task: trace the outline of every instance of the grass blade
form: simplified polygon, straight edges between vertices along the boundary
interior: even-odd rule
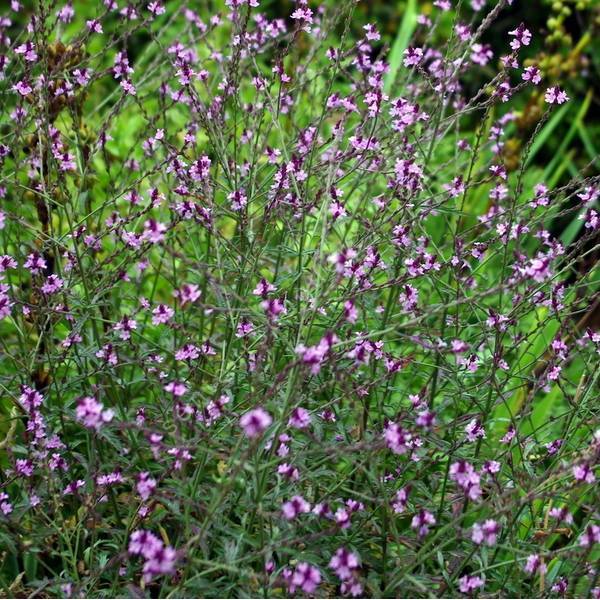
[[[408,46],[409,42],[417,23],[417,5],[416,0],[408,0],[400,28],[392,46],[389,56],[389,71],[385,77],[384,86],[384,92],[389,93],[395,82],[399,68],[400,68],[404,51]]]

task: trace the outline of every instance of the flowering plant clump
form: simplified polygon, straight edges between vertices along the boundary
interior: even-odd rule
[[[91,597],[600,597],[599,229],[599,160],[568,149],[592,101],[574,80],[558,80],[533,60],[541,34],[519,18],[519,0],[484,0],[399,3],[402,21],[390,46],[376,17],[366,23],[357,0],[267,3],[263,0],[226,0],[222,2],[13,0],[2,5],[0,24],[0,581],[4,596]],[[524,104],[538,115],[532,128],[523,126]],[[555,143],[567,110],[573,129]],[[490,38],[490,28],[509,23],[500,40]],[[517,152],[511,143],[517,130],[524,136]],[[586,153],[594,142],[583,136]]]

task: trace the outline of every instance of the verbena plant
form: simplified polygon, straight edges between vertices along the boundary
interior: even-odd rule
[[[396,41],[388,52],[374,23],[358,27],[354,1],[282,5],[286,19],[272,19],[257,0],[228,0],[226,5],[107,1],[70,3],[42,0],[24,6],[14,0],[0,18],[1,115],[0,152],[0,344],[0,582],[5,596],[265,597],[300,596],[600,596],[599,423],[598,243],[600,178],[593,160],[566,179],[534,161],[570,106],[580,106],[576,88],[553,81],[527,59],[532,34],[524,24],[505,32],[506,56],[494,56],[484,37],[491,24],[514,11],[511,1],[435,2],[427,17],[409,0]],[[508,161],[504,140],[514,132],[515,108],[525,94],[541,115],[516,160]],[[488,77],[473,90],[464,84]]]

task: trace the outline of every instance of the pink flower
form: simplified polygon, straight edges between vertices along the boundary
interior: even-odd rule
[[[355,570],[359,568],[360,564],[360,560],[357,555],[343,547],[340,547],[331,558],[329,563],[329,567],[334,570],[338,578],[343,581],[350,580],[353,576]]]
[[[20,95],[25,96],[29,95],[33,90],[31,86],[25,81],[20,81],[16,83],[18,84],[12,85],[12,89],[20,94]]]
[[[29,254],[23,266],[33,274],[39,274],[42,270],[46,269],[47,265],[45,260],[38,252],[34,252]]]
[[[155,325],[167,323],[174,315],[174,310],[166,305],[160,303],[153,311],[152,323]]]
[[[465,575],[459,579],[459,589],[461,593],[466,594],[470,594],[478,588],[482,588],[485,583],[485,579],[479,576]]]
[[[79,421],[83,423],[85,427],[92,429],[99,430],[102,425],[111,421],[114,415],[114,411],[110,409],[103,410],[103,404],[92,397],[83,397],[78,402],[76,410],[76,416]]]
[[[589,464],[583,463],[579,465],[574,465],[572,469],[573,475],[576,480],[587,483],[592,483],[595,481],[595,477],[594,473]]]
[[[134,319],[124,316],[114,327],[115,331],[119,332],[120,338],[123,340],[129,340],[131,337],[131,332],[137,329],[137,323]]]
[[[321,575],[318,568],[305,562],[300,562],[297,566],[290,580],[291,585],[287,585],[290,593],[293,593],[298,586],[305,594],[313,594],[321,581]]]
[[[183,382],[177,381],[172,381],[164,386],[164,390],[169,393],[172,393],[174,397],[180,397],[184,395],[187,391],[187,386]]]
[[[310,512],[311,508],[310,504],[300,495],[296,495],[291,498],[291,500],[287,501],[282,504],[282,513],[285,519],[290,520],[295,519],[299,514],[308,513]]]
[[[423,537],[427,534],[429,530],[429,526],[436,524],[436,520],[433,514],[428,511],[421,509],[413,518],[411,523],[411,527],[416,530],[419,537]]]
[[[539,68],[534,66],[530,66],[525,68],[522,75],[522,79],[525,81],[531,81],[535,86],[541,82],[541,74]]]
[[[148,584],[155,576],[172,574],[177,560],[177,553],[171,546],[165,546],[163,542],[156,536],[152,533],[144,530],[136,530],[131,535],[128,549],[129,555],[141,555],[145,560],[143,568],[143,579]]]
[[[152,478],[148,472],[141,472],[138,477],[138,481],[136,485],[136,489],[140,497],[145,501],[151,497],[155,490],[157,486],[156,480]]]
[[[412,434],[404,429],[396,423],[391,422],[386,427],[384,431],[384,437],[387,447],[396,454],[405,454],[411,446]]]
[[[129,554],[134,555],[141,555],[146,558],[151,557],[158,548],[162,547],[163,543],[159,538],[149,531],[141,530],[136,530],[131,535],[128,550]]]
[[[270,414],[261,407],[254,408],[256,409],[251,410],[243,415],[240,420],[240,424],[243,429],[246,436],[252,438],[260,437],[264,432],[272,423],[272,418]]]
[[[293,410],[287,425],[298,429],[302,429],[306,428],[310,425],[311,419],[310,414],[305,408],[299,407]]]
[[[46,279],[40,290],[44,293],[48,295],[53,294],[60,290],[63,286],[64,282],[57,275],[53,274]]]
[[[531,40],[531,34],[529,30],[525,28],[524,24],[522,23],[514,30],[509,32],[509,36],[510,35],[514,37],[510,45],[513,50],[518,50],[522,46],[528,46]]]
[[[247,197],[243,188],[231,192],[228,196],[228,200],[231,202],[231,208],[235,211],[239,211],[243,209],[247,204]]]
[[[395,513],[399,514],[403,513],[406,509],[408,500],[409,490],[407,487],[397,490],[395,498],[392,502],[392,507]]]
[[[276,291],[277,287],[267,282],[266,278],[262,278],[259,282],[255,288],[252,293],[256,296],[260,296],[265,299],[267,298],[269,293]]]
[[[189,303],[194,303],[201,296],[201,292],[198,285],[194,284],[188,284],[186,283],[178,290],[174,294],[175,297],[178,298],[182,307]]]
[[[545,101],[550,104],[562,104],[570,100],[566,93],[556,86],[547,89],[545,95]]]
[[[101,25],[99,21],[95,19],[93,20],[87,20],[86,23],[87,28],[91,31],[98,33],[103,33],[103,30]]]
[[[144,224],[144,232],[142,235],[142,239],[149,242],[153,244],[157,244],[164,241],[165,237],[164,232],[168,231],[167,230],[167,226],[165,224],[158,222],[153,219],[148,219]]]
[[[408,47],[404,52],[404,58],[403,63],[405,67],[413,67],[418,65],[422,61],[423,57],[423,49],[416,47],[417,48]]]
[[[595,524],[589,524],[579,540],[579,545],[583,547],[590,547],[596,544],[600,543],[600,526]]]
[[[469,442],[473,442],[480,438],[486,438],[485,430],[481,424],[477,419],[473,419],[468,424],[465,429],[467,439]]]
[[[474,543],[479,544],[485,543],[486,545],[491,546],[495,545],[500,528],[498,523],[494,520],[488,519],[482,524],[476,523],[473,525],[471,538]]]
[[[542,574],[547,572],[547,566],[543,561],[538,554],[532,554],[527,557],[526,562],[524,569],[526,573],[531,575],[536,573]]]
[[[3,515],[7,516],[13,511],[13,507],[11,503],[8,495],[4,492],[0,492],[0,511]]]

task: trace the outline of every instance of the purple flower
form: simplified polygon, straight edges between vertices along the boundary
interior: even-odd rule
[[[35,44],[31,41],[27,41],[27,42],[18,46],[14,50],[15,54],[19,54],[23,55],[26,61],[30,62],[34,62],[37,60],[38,56],[35,50]]]
[[[552,585],[551,590],[554,593],[562,595],[566,594],[568,587],[568,580],[563,577],[559,577],[557,581]]]
[[[177,553],[171,546],[165,546],[161,545],[155,549],[150,556],[145,556],[146,560],[143,567],[143,577],[146,582],[150,582],[155,576],[173,574],[175,570],[175,566],[177,558]]]
[[[511,41],[510,45],[513,50],[518,50],[522,46],[528,46],[530,43],[532,37],[530,31],[526,28],[522,22],[515,30],[509,32],[509,34],[515,38]]]
[[[33,90],[31,86],[25,81],[19,81],[14,86],[13,84],[12,89],[20,94],[20,95],[25,96],[29,95]]]
[[[566,93],[556,86],[547,89],[545,95],[545,101],[550,104],[562,104],[570,100]]]
[[[177,290],[174,294],[176,298],[178,298],[182,307],[189,303],[194,303],[201,296],[201,292],[198,285],[185,283],[179,290]]]
[[[166,305],[160,303],[153,311],[152,323],[156,325],[166,323],[172,318],[174,314],[174,310]]]
[[[101,426],[111,421],[114,415],[114,411],[111,409],[104,410],[103,404],[92,397],[84,397],[79,400],[76,409],[76,418],[86,427],[92,429],[99,430]]]
[[[470,594],[478,588],[482,588],[485,583],[485,579],[479,576],[475,575],[465,575],[459,579],[459,589],[461,593],[466,594]]]
[[[85,481],[80,479],[81,480],[76,480],[68,484],[63,491],[63,496],[76,494],[78,490],[85,486]]]
[[[300,495],[297,495],[292,497],[289,501],[282,503],[282,513],[285,519],[292,520],[296,518],[299,514],[308,513],[310,512],[311,508],[310,504]]]
[[[272,284],[268,283],[266,279],[262,278],[259,282],[256,287],[253,291],[253,295],[259,296],[265,299],[267,298],[269,293],[276,291],[277,287]]]
[[[539,68],[534,66],[530,66],[525,68],[522,75],[522,79],[525,81],[531,81],[535,86],[541,82],[541,74]]]
[[[129,340],[131,337],[131,332],[137,329],[137,323],[134,319],[124,316],[114,327],[115,331],[119,332],[120,338],[123,340]]]
[[[466,461],[457,461],[450,466],[450,478],[458,484],[465,492],[468,497],[475,501],[479,499],[481,495],[480,480],[481,478],[479,473],[477,473],[472,465]]]
[[[470,57],[472,62],[481,66],[485,66],[493,57],[493,53],[490,45],[486,44],[483,45],[478,43],[474,43],[471,48],[471,53]]]
[[[421,509],[413,518],[411,523],[411,527],[416,531],[419,537],[423,537],[427,534],[429,530],[429,526],[435,525],[436,520],[433,514],[428,511]]]
[[[423,49],[416,47],[415,48],[409,47],[404,52],[404,58],[403,63],[405,67],[413,67],[418,65],[423,59]]]
[[[566,506],[561,508],[555,507],[550,510],[549,515],[550,516],[557,519],[559,521],[563,521],[567,524],[573,524],[573,516],[568,510]]]
[[[91,31],[98,33],[103,33],[103,30],[101,24],[98,20],[94,19],[92,20],[87,20],[86,23],[87,28]]]
[[[465,428],[466,435],[468,442],[473,442],[480,438],[486,438],[485,430],[481,424],[477,419],[472,419]]]
[[[7,516],[13,511],[13,507],[11,503],[8,495],[4,492],[0,492],[0,511],[3,515]]]
[[[337,335],[328,332],[320,341],[318,345],[307,347],[301,344],[297,346],[296,353],[300,356],[303,363],[310,366],[311,374],[316,375],[320,371],[322,364],[328,356],[332,347],[338,340]]]
[[[182,397],[186,393],[188,389],[186,385],[182,382],[178,381],[172,381],[164,386],[164,390],[169,393],[172,393],[174,397]]]
[[[311,420],[310,413],[305,409],[301,407],[293,409],[289,420],[288,425],[297,429],[303,429],[307,428],[310,424]]]
[[[588,483],[593,483],[595,480],[595,476],[593,471],[588,463],[583,463],[578,465],[574,465],[572,468],[573,475],[576,481]]]
[[[228,195],[228,199],[231,203],[231,208],[235,211],[239,211],[243,209],[247,204],[247,197],[243,188],[232,192]]]
[[[284,302],[280,299],[276,298],[274,299],[267,299],[261,302],[261,306],[265,311],[270,321],[276,322],[281,314],[286,314],[287,310],[285,307]]]
[[[532,554],[527,557],[526,562],[524,569],[526,573],[531,575],[537,573],[541,574],[546,573],[547,569],[546,565],[543,561],[538,554]]]
[[[579,545],[583,547],[590,547],[595,544],[600,543],[600,526],[595,524],[589,524],[584,532],[581,536],[579,540]]]
[[[143,568],[143,577],[145,582],[150,582],[154,577],[173,573],[177,558],[177,553],[171,546],[165,546],[161,540],[151,532],[144,530],[136,530],[131,535],[128,550],[130,555],[141,555],[145,560]]]
[[[15,472],[19,475],[25,477],[31,477],[34,469],[32,461],[27,459],[17,459],[15,462]]]
[[[499,524],[495,520],[489,519],[482,524],[476,523],[473,525],[471,538],[474,543],[479,544],[485,543],[486,545],[491,546],[495,545],[500,528]]]
[[[288,588],[291,594],[299,587],[305,594],[313,594],[321,581],[321,575],[318,568],[306,562],[300,562],[292,574]]]
[[[405,487],[398,490],[396,493],[395,499],[392,502],[392,507],[395,513],[399,514],[403,513],[406,509],[408,500],[409,492],[409,488]]]
[[[55,293],[62,288],[64,283],[62,279],[60,279],[57,275],[53,274],[46,279],[40,290],[45,294],[49,295]]]
[[[261,407],[257,407],[243,415],[240,420],[240,424],[243,429],[246,436],[252,438],[260,437],[264,432],[272,423],[272,418],[270,414]]]
[[[395,453],[400,455],[404,454],[409,450],[412,438],[411,434],[396,423],[390,422],[385,428],[384,433],[384,437],[387,447]]]
[[[141,555],[146,558],[152,556],[157,548],[163,547],[163,542],[151,532],[144,530],[136,530],[131,535],[128,550],[129,554],[134,555]]]
[[[29,254],[23,266],[33,274],[38,274],[47,267],[46,262],[42,256],[38,252],[34,252]]]
[[[357,555],[343,547],[340,547],[331,558],[329,563],[329,567],[334,570],[338,578],[343,581],[351,579],[354,575],[354,571],[360,567],[360,560]]]
[[[136,485],[137,492],[142,499],[144,501],[148,500],[153,494],[156,489],[157,485],[156,480],[152,478],[148,472],[141,472],[138,476],[138,481]]]

